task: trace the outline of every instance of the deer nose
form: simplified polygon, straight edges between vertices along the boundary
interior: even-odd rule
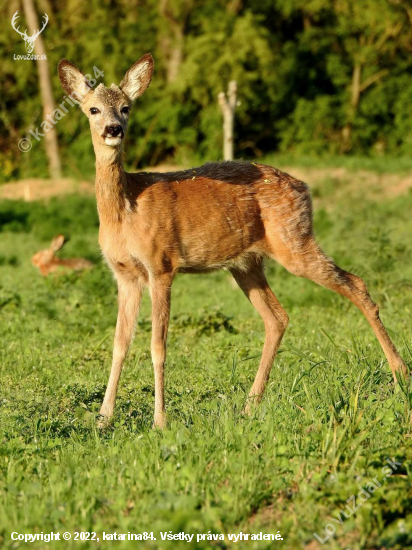
[[[108,134],[113,137],[116,137],[124,133],[121,125],[115,125],[113,126],[108,126],[106,129]]]

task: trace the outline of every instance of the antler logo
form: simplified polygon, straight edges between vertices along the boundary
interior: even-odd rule
[[[29,54],[33,52],[34,46],[35,41],[41,32],[43,31],[47,24],[49,19],[47,14],[45,12],[44,17],[43,25],[41,30],[34,31],[32,36],[27,36],[27,30],[24,31],[24,33],[20,32],[19,27],[16,28],[16,24],[18,17],[18,11],[16,11],[12,19],[11,23],[13,28],[17,33],[21,35],[25,43],[26,50]]]

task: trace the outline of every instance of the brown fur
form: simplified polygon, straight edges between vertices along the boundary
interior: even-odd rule
[[[238,284],[262,317],[267,332],[260,365],[245,408],[260,400],[268,380],[273,361],[288,323],[288,316],[269,287],[263,271],[263,258],[272,257],[294,274],[308,278],[347,297],[361,309],[371,325],[385,353],[394,376],[399,369],[406,374],[406,368],[379,318],[377,306],[373,303],[362,280],[336,266],[320,249],[314,239],[312,228],[312,208],[309,190],[304,183],[270,166],[244,162],[209,163],[198,168],[164,174],[140,172],[132,175],[123,170],[121,142],[108,146],[106,127],[118,123],[126,130],[128,121],[119,110],[143,92],[149,84],[152,72],[152,59],[146,55],[129,70],[120,88],[99,88],[85,96],[81,109],[89,116],[96,157],[96,193],[100,222],[99,242],[104,255],[118,282],[119,308],[111,373],[101,413],[107,419],[113,414],[116,391],[122,367],[132,336],[143,288],[148,285],[152,301],[152,354],[155,376],[155,426],[165,426],[164,367],[170,307],[170,290],[173,279],[177,272],[198,273],[224,268],[230,270]],[[81,73],[63,74],[63,83],[81,81]],[[99,116],[89,114],[91,107],[99,109]]]

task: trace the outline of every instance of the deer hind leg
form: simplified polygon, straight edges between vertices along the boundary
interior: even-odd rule
[[[165,399],[164,398],[164,367],[166,356],[166,344],[170,313],[170,305],[172,277],[168,275],[161,278],[153,279],[150,283],[150,291],[152,303],[152,328],[151,351],[155,381],[155,405],[154,422],[153,427],[162,428],[166,427]]]
[[[246,272],[238,270],[232,270],[232,274],[237,283],[244,293],[261,316],[265,326],[265,340],[259,368],[252,386],[245,409],[245,413],[250,413],[252,405],[260,402],[266,387],[275,356],[277,352],[288,323],[288,315],[279,302],[269,286],[263,271],[263,266],[260,264],[249,268]]]
[[[355,304],[365,316],[376,336],[388,361],[395,381],[396,381],[396,372],[400,372],[407,376],[407,368],[391,340],[379,316],[379,307],[372,301],[365,283],[361,278],[342,269],[335,265],[332,260],[326,257],[312,237],[310,237],[297,251],[296,247],[292,251],[279,243],[274,248],[276,252],[274,258],[293,274],[310,279],[318,284],[343,295]]]
[[[106,391],[100,414],[103,418],[99,422],[99,427],[104,427],[113,414],[118,384],[122,370],[123,365],[133,336],[135,324],[140,305],[142,293],[144,288],[144,280],[140,279],[133,281],[118,278],[118,314],[114,342],[112,366]]]

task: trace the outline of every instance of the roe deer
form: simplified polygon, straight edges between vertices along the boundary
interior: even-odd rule
[[[63,267],[77,271],[85,269],[90,269],[93,267],[93,263],[83,258],[75,258],[61,259],[55,256],[55,252],[61,249],[66,240],[64,236],[60,234],[53,238],[48,249],[42,250],[33,255],[32,260],[32,264],[36,267],[38,267],[42,275],[47,276],[51,273],[57,271],[59,267]]]
[[[311,196],[306,184],[270,166],[245,162],[208,163],[198,168],[170,173],[125,173],[122,160],[122,146],[132,104],[149,86],[153,71],[153,58],[147,53],[129,69],[118,87],[113,84],[108,88],[101,84],[93,91],[83,73],[65,59],[59,63],[59,75],[64,91],[81,97],[80,106],[89,119],[96,158],[96,195],[100,222],[99,245],[118,283],[118,316],[114,341],[113,360],[107,388],[100,412],[103,424],[112,416],[119,377],[132,337],[143,289],[148,285],[152,302],[152,325],[151,352],[154,369],[155,389],[154,427],[164,427],[166,423],[164,392],[164,368],[172,281],[177,273],[200,273],[224,268],[230,271],[239,286],[262,317],[266,333],[261,361],[244,410],[249,413],[251,404],[259,402],[265,389],[273,362],[288,323],[288,315],[272,292],[264,275],[263,262],[265,257],[273,258],[293,274],[310,279],[348,298],[362,311],[375,333],[386,356],[395,380],[397,370],[407,375],[407,368],[397,351],[379,317],[378,308],[371,299],[362,279],[338,267],[321,251],[313,236]]]

